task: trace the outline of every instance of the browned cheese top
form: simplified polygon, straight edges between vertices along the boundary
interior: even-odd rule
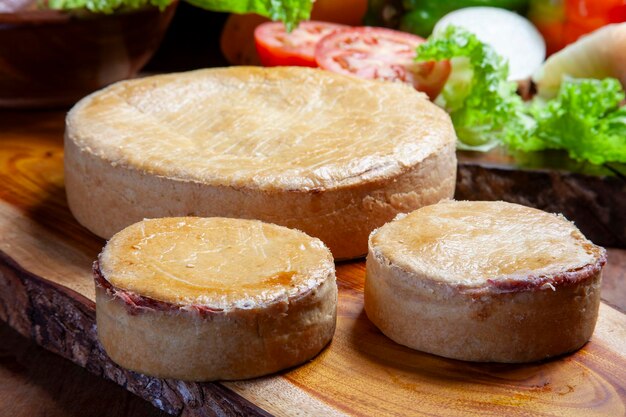
[[[531,277],[549,277],[597,264],[605,251],[587,240],[576,227],[562,216],[515,204],[500,202],[447,201],[419,209],[376,230],[370,237],[371,248],[395,265],[408,271],[415,271],[422,276],[432,280],[471,287],[484,285],[487,280],[522,280]]]
[[[411,87],[403,84],[362,80],[317,69],[294,67],[267,68],[253,67],[231,67],[155,76],[121,82],[93,94],[80,101],[68,115],[66,138],[83,150],[111,162],[165,177],[209,184],[271,190],[300,190],[337,188],[399,174],[443,148],[455,145],[456,137],[448,115]]]
[[[335,280],[333,259],[329,251],[319,239],[313,238],[300,231],[258,221],[237,219],[181,217],[144,220],[128,227],[115,235],[106,245],[99,258],[100,270],[104,278],[117,288],[157,300],[180,305],[196,305],[222,309],[258,307],[279,300],[304,294],[328,279]]]

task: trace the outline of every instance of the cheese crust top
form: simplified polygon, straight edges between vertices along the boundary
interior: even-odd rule
[[[293,67],[266,68],[254,67],[229,67],[155,76],[120,82],[84,98],[68,114],[66,140],[72,140],[82,150],[119,165],[170,178],[219,186],[244,187],[265,190],[320,190],[347,187],[360,182],[382,179],[402,173],[444,147],[454,144],[456,137],[448,115],[411,87],[404,84],[362,80],[317,69]]]
[[[192,305],[227,310],[234,308],[249,309],[304,294],[321,284],[326,279],[334,279],[334,264],[330,252],[319,239],[313,238],[300,231],[254,220],[217,218],[180,217],[145,220],[134,224],[116,234],[106,245],[99,257],[99,265],[102,276],[114,287],[156,300],[183,306]]]
[[[515,204],[500,202],[447,201],[419,209],[374,231],[370,237],[370,246],[376,254],[381,255],[392,264],[408,271],[415,271],[425,278],[435,281],[470,287],[481,287],[489,281],[494,282],[511,280],[520,282],[541,277],[553,277],[603,263],[604,250],[587,240],[576,227],[562,216]]]

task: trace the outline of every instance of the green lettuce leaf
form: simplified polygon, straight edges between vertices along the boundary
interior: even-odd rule
[[[450,26],[417,48],[418,60],[422,61],[451,59],[452,73],[436,102],[449,112],[457,133],[459,149],[487,150],[498,144],[503,144],[512,152],[518,151],[529,152],[547,149],[559,149],[567,151],[571,158],[601,164],[608,162],[626,162],[626,107],[620,105],[626,97],[618,80],[609,78],[603,80],[589,79],[566,79],[562,84],[557,97],[547,102],[537,98],[527,105],[516,93],[517,83],[507,81],[508,71],[507,64],[493,49],[479,41],[474,35],[461,28]]]
[[[314,0],[186,0],[190,3],[198,7],[213,11],[237,13],[255,13],[269,18],[273,20],[280,20],[284,22],[288,30],[292,29],[301,21],[309,18]],[[94,12],[111,13],[120,8],[136,8],[148,5],[156,6],[162,9],[171,4],[174,0],[48,0],[48,7],[55,9],[86,9]]]
[[[300,21],[309,19],[314,0],[187,0],[190,4],[209,10],[242,14],[245,13],[255,13],[269,18],[275,21],[279,20],[284,22],[287,30],[291,31]]]
[[[437,102],[449,112],[459,139],[459,149],[487,150],[510,138],[527,137],[534,127],[534,122],[525,112],[525,107],[521,98],[516,94],[517,84],[508,80],[508,63],[489,46],[479,41],[477,37],[466,30],[458,27],[449,26],[446,30],[430,38],[417,48],[417,61],[425,61],[450,59],[452,64],[452,72]]]
[[[547,149],[562,149],[567,151],[570,157],[576,160],[586,160],[596,164],[602,164],[606,162],[626,162],[626,107],[619,107],[625,96],[619,81],[611,77],[603,80],[589,79],[567,79],[562,83],[557,97],[546,102],[537,99],[529,106],[529,113],[535,119],[537,124],[532,135],[526,138],[509,138],[505,143],[511,150],[532,151]]]
[[[67,10],[76,9],[86,9],[92,12],[110,14],[121,8],[133,9],[148,6],[155,6],[163,9],[173,2],[175,0],[47,0],[47,6],[53,9]]]

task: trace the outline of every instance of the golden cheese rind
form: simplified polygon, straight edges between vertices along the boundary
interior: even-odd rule
[[[325,241],[337,259],[355,257],[366,253],[368,233],[396,215],[453,196],[456,170],[455,134],[448,115],[413,89],[404,85],[362,80],[314,69],[233,67],[157,76],[121,82],[91,95],[80,101],[68,114],[65,144],[65,179],[69,206],[79,222],[101,237],[109,238],[121,229],[144,218],[193,215],[252,218],[300,229]],[[97,199],[84,197],[97,192]]]
[[[594,329],[600,300],[601,269],[606,261],[605,251],[589,242],[572,223],[562,217],[519,205],[501,202],[458,202],[450,201],[419,209],[376,230],[370,237],[365,290],[365,309],[369,318],[389,337],[398,343],[420,350],[452,358],[472,361],[523,362],[535,361],[575,350],[588,341]]]
[[[163,218],[143,221],[127,228],[115,235],[103,250],[95,267],[97,324],[99,338],[108,355],[117,363],[133,370],[155,376],[194,380],[243,379],[270,373],[302,363],[317,354],[331,339],[335,329],[337,292],[332,255],[320,241],[295,230],[251,220],[212,218]]]
[[[179,305],[197,305],[226,310],[238,307],[269,304],[282,298],[292,297],[309,290],[328,278],[328,273],[334,268],[331,254],[321,241],[296,230],[253,220],[218,218],[163,218],[142,221],[128,227],[109,240],[99,257],[100,269],[103,275],[114,287],[155,299]]]

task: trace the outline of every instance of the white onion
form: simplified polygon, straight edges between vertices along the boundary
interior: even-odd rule
[[[489,7],[470,7],[451,12],[442,18],[436,25],[434,29],[435,35],[450,25],[462,27],[473,33],[483,42],[493,47],[497,53],[507,59],[509,63],[509,80],[518,81],[529,79],[541,65],[545,59],[546,49],[544,39],[532,23],[525,18],[513,12],[504,9]]]

